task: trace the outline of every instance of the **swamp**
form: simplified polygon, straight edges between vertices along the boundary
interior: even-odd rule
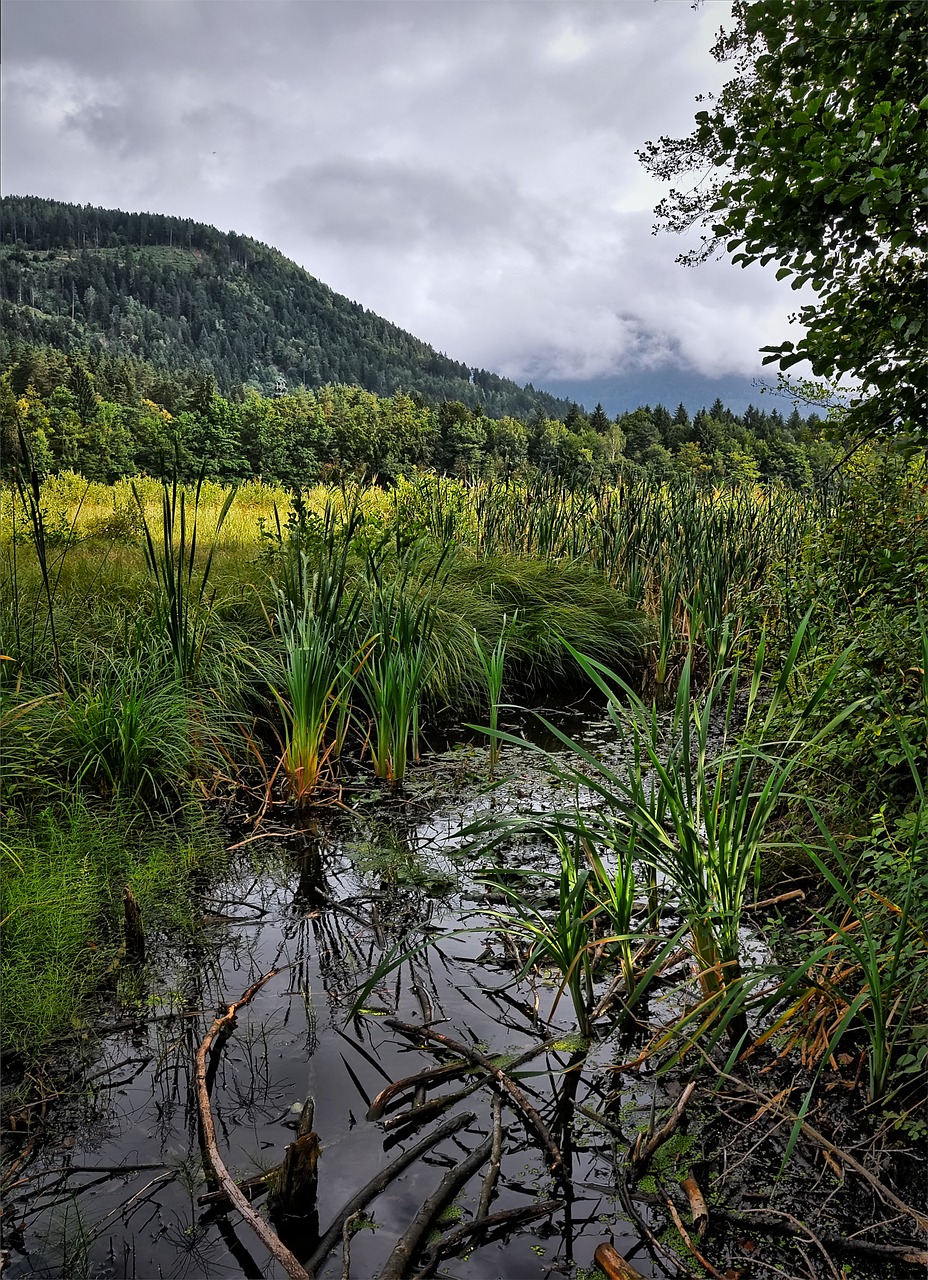
[[[928,830],[928,616],[928,475],[924,460],[865,445],[828,492],[639,481],[568,487],[556,479],[466,480],[413,472],[385,487],[345,482],[301,490],[133,479],[106,485],[28,471],[1,495],[2,575],[3,1270],[12,1278],[301,1277],[354,1280],[694,1277],[885,1278],[920,1274],[928,1260]]]

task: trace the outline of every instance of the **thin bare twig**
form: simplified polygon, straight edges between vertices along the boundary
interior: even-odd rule
[[[196,1053],[195,1082],[205,1150],[218,1182],[232,1203],[272,1255],[292,1280],[312,1280],[311,1273],[306,1270],[264,1219],[255,1213],[244,1194],[229,1173],[219,1153],[207,1082],[207,1057],[216,1037],[233,1028],[237,1011],[251,1000],[258,991],[281,971],[275,967],[248,988],[237,1001],[227,1006],[224,1013],[216,1018],[201,1042]]]
[[[468,1057],[486,1070],[507,1092],[512,1100],[529,1121],[537,1134],[547,1155],[551,1172],[565,1183],[567,1177],[561,1152],[537,1111],[510,1077],[490,1058],[476,1050],[429,1028],[408,1024],[394,1018],[387,1018],[385,1024],[415,1039],[424,1038],[433,1040],[459,1054]],[[558,1042],[553,1040],[533,1048],[533,1053],[540,1052]]]

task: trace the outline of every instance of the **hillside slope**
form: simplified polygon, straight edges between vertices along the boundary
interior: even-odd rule
[[[167,370],[195,365],[212,373],[222,392],[245,382],[268,394],[280,385],[316,387],[331,383],[355,384],[382,396],[401,390],[417,393],[430,403],[456,399],[493,417],[564,416],[569,402],[453,360],[331,289],[275,250],[252,239],[189,220],[150,213],[132,213],[11,195],[0,202],[0,321],[5,345],[0,356],[5,361],[12,340],[43,344],[65,351],[98,344],[113,355],[130,355]]]

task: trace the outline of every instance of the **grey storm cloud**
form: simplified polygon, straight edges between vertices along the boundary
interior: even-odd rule
[[[633,152],[650,138],[689,131],[695,94],[716,88],[724,76],[707,54],[715,31],[731,12],[726,0],[710,0],[696,11],[678,0],[261,0],[6,0],[3,10],[3,190],[193,217],[273,243],[323,281],[463,361],[525,378],[591,376],[670,363],[709,374],[759,371],[758,347],[783,337],[797,297],[764,270],[741,271],[722,261],[688,272],[673,261],[682,246],[671,237],[651,237],[651,209],[663,191],[640,168]]]
[[[568,216],[526,199],[509,179],[483,175],[477,181],[435,168],[418,167],[406,162],[340,157],[296,168],[268,186],[269,217],[290,223],[295,230],[350,247],[360,245],[390,249],[437,247],[452,252],[489,244],[535,247],[539,258],[556,251],[568,229]]]

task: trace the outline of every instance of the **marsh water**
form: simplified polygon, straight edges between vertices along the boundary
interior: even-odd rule
[[[318,1165],[318,1222],[323,1231],[346,1201],[405,1148],[421,1140],[443,1117],[411,1130],[391,1129],[366,1117],[371,1101],[385,1086],[448,1059],[387,1025],[387,1016],[423,1023],[489,1055],[517,1055],[559,1034],[563,1039],[516,1070],[515,1077],[560,1145],[569,1168],[572,1192],[557,1211],[439,1263],[433,1274],[465,1280],[527,1280],[584,1274],[599,1243],[612,1241],[646,1277],[665,1274],[643,1249],[619,1199],[614,1167],[652,1108],[652,1085],[647,1074],[614,1073],[609,1067],[635,1057],[642,1045],[603,1019],[587,1052],[578,1041],[570,999],[555,1003],[560,979],[541,969],[521,978],[512,948],[486,911],[495,909],[478,874],[489,861],[466,848],[459,833],[483,814],[542,809],[567,799],[545,755],[507,746],[495,788],[486,789],[486,750],[475,741],[424,755],[402,800],[367,791],[351,810],[317,815],[297,826],[272,813],[255,839],[241,836],[222,875],[201,885],[202,927],[195,933],[151,937],[145,974],[122,977],[105,1025],[87,1042],[76,1085],[56,1106],[53,1123],[8,1193],[9,1277],[77,1276],[102,1280],[283,1275],[237,1213],[197,1202],[210,1185],[204,1175],[194,1080],[196,1048],[217,1012],[274,967],[279,971],[239,1013],[235,1030],[215,1056],[211,1094],[220,1150],[233,1177],[246,1178],[278,1165],[294,1134],[304,1100],[311,1095],[322,1152]],[[472,1119],[417,1160],[367,1206],[367,1219],[351,1238],[348,1272],[341,1238],[317,1276],[374,1278],[421,1205],[442,1181],[493,1129],[494,1090],[485,1082],[445,1113],[472,1112]],[[490,1213],[563,1196],[535,1136],[503,1098],[501,1171]],[[619,768],[623,749],[600,707],[588,705],[552,711],[552,720]],[[422,947],[364,995],[363,1013],[350,1017],[359,989],[385,955],[417,939]],[[499,855],[513,866],[550,870],[551,848],[525,840]],[[481,1190],[482,1170],[458,1194],[447,1227],[471,1220]],[[291,1224],[287,1242],[304,1259],[312,1246],[313,1221]],[[547,751],[561,745],[525,716],[507,727],[533,733]],[[589,1111],[610,1117],[623,1138],[592,1121]],[[441,1086],[451,1094],[477,1078],[471,1074]]]

